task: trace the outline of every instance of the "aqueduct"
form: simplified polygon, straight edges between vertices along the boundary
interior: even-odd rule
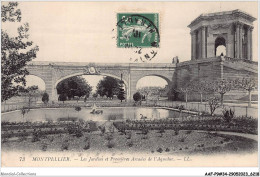
[[[121,74],[126,87],[127,100],[131,99],[133,95],[136,91],[136,85],[138,80],[146,76],[159,76],[167,81],[168,85],[172,85],[173,74],[175,70],[176,64],[146,63],[115,63],[117,64],[109,63],[83,63],[77,62],[73,63],[69,62],[32,62],[27,65],[27,70],[29,71],[30,75],[34,75],[40,78],[45,82],[46,91],[50,96],[51,101],[57,101],[58,97],[56,87],[59,82],[65,79],[73,76],[86,75],[99,75],[110,76],[121,80]]]

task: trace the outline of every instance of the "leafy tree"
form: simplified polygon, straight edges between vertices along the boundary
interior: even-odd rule
[[[14,37],[10,37],[8,33],[5,30],[1,29],[1,89],[1,100],[2,102],[18,94],[20,88],[26,86],[25,76],[29,74],[29,73],[25,67],[28,62],[35,58],[36,58],[36,54],[39,49],[37,45],[33,47],[33,42],[28,40],[29,35],[28,34],[29,29],[29,25],[30,24],[26,23],[19,27],[18,28],[18,34]],[[16,22],[21,22],[21,12],[18,8],[18,2],[7,2],[9,4],[3,3],[1,7],[1,13],[2,27],[4,27],[6,23],[11,22],[11,23]]]
[[[125,92],[123,86],[124,82],[122,81],[120,81],[119,88],[120,86],[119,92],[117,96],[119,100],[121,100],[122,103],[122,100],[125,100]]]
[[[113,97],[113,95],[118,95],[120,87],[119,84],[119,80],[109,76],[105,77],[104,79],[100,80],[97,86],[97,92],[101,97],[106,96],[107,96],[107,97],[112,99]]]
[[[42,97],[42,101],[46,104],[47,104],[49,100],[49,96],[48,93],[45,92]]]
[[[64,80],[57,85],[57,92],[59,95],[64,94],[68,97],[69,101],[70,99],[74,99],[74,98],[76,95],[78,99],[83,96],[88,96],[92,90],[92,88],[87,82],[85,79],[79,76],[73,76],[75,77],[68,78]]]
[[[98,94],[96,93],[94,93],[93,96],[94,99],[96,100],[98,96]]]
[[[59,100],[63,102],[63,104],[65,100],[66,102],[67,96],[65,93],[61,93],[59,96]]]
[[[142,95],[138,92],[136,92],[133,96],[134,101],[137,102],[141,100],[142,99]]]

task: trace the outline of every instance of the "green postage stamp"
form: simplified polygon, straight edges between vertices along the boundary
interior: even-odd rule
[[[120,48],[147,47],[145,48],[155,47],[159,47],[160,38],[159,31],[159,14],[157,13],[118,13],[117,16],[117,46]]]

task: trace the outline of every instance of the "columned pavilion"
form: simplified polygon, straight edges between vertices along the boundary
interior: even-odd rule
[[[191,29],[191,50],[192,48],[191,57],[192,60],[203,59],[207,58],[216,57],[217,46],[225,46],[226,50],[226,55],[227,57],[252,60],[252,40],[253,22],[257,19],[246,13],[239,10],[232,10],[234,11],[229,11],[214,13],[203,14],[198,17],[194,20],[191,23],[188,27]]]

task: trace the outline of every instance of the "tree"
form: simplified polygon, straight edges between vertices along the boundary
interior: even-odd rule
[[[191,88],[191,90],[200,94],[200,101],[202,104],[203,100],[203,94],[208,93],[206,92],[210,92],[210,91],[209,87],[210,88],[208,84],[210,84],[206,81],[198,81],[196,80],[194,81],[190,84]]]
[[[217,97],[213,97],[209,99],[208,102],[210,109],[210,115],[214,115],[213,114],[218,107],[220,107],[219,103],[219,99]]]
[[[233,86],[233,81],[231,80],[221,79],[223,80],[218,80],[212,83],[208,84],[209,88],[210,89],[220,94],[220,97],[221,105],[223,105],[224,98],[224,94],[225,94],[231,90]]]
[[[18,94],[20,88],[26,86],[25,76],[29,74],[29,73],[25,67],[28,62],[35,58],[36,58],[36,54],[39,49],[37,45],[33,47],[33,42],[28,40],[29,35],[28,34],[29,29],[29,25],[30,24],[26,23],[19,27],[18,28],[18,35],[14,37],[10,37],[8,33],[5,30],[1,29],[1,89],[1,100],[2,102]],[[21,22],[21,12],[18,8],[18,2],[9,2],[8,4],[4,3],[1,7],[1,13],[2,27],[4,27],[5,23],[12,22]]]
[[[63,103],[63,105],[65,100],[66,102],[67,97],[68,96],[64,93],[63,93],[59,95],[59,100],[64,102]]]
[[[139,102],[142,98],[142,95],[138,92],[136,92],[133,96],[133,98],[135,102]]]
[[[124,82],[122,81],[120,81],[119,86],[120,87],[119,92],[117,96],[119,100],[121,100],[122,103],[122,100],[125,100],[125,96],[124,85],[123,87]]]
[[[44,104],[47,104],[49,100],[49,96],[48,93],[45,92],[42,97],[42,102],[44,102]]]
[[[98,96],[98,94],[96,93],[94,93],[93,96],[94,99],[96,100]]]
[[[33,97],[36,97],[34,96],[39,95],[38,90],[39,92],[38,88],[39,87],[34,85],[26,88],[21,87],[19,90],[18,96],[19,95],[20,95],[24,96],[28,98],[28,105],[29,109],[31,106],[32,101],[33,103]]]
[[[71,99],[75,99],[74,98],[76,95],[79,100],[80,97],[89,95],[92,90],[92,88],[87,82],[85,79],[79,76],[73,76],[75,77],[71,77],[64,80],[57,85],[57,92],[59,95],[64,94],[68,97],[69,101]]]
[[[145,95],[145,98],[147,104],[149,93],[150,95],[151,89],[150,87],[143,87],[139,89],[138,88],[138,92],[142,94],[143,95]]]
[[[185,98],[186,106],[187,107],[188,98],[188,94],[192,89],[191,85],[189,84],[187,84],[183,86],[178,89],[179,91],[185,94]]]
[[[118,95],[120,87],[119,84],[119,80],[109,76],[105,77],[104,79],[100,80],[97,86],[97,92],[101,97],[106,96],[107,96],[107,97],[112,99],[113,97],[113,95]]]
[[[256,79],[250,78],[243,78],[243,79],[238,81],[238,88],[242,88],[244,90],[248,91],[249,99],[248,106],[251,107],[251,92],[255,89],[257,88],[257,84],[255,80]]]

